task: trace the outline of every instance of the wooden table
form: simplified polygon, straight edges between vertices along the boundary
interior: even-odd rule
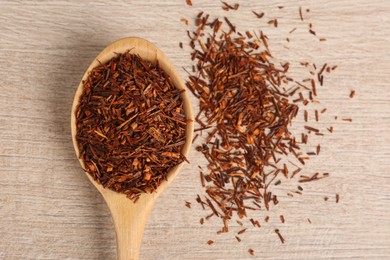
[[[141,259],[384,259],[390,259],[390,58],[390,3],[384,0],[330,1],[238,1],[241,5],[238,11],[223,12],[220,1],[193,0],[194,7],[187,6],[184,0],[170,1],[145,0],[139,1],[2,1],[0,6],[0,259],[115,259],[115,235],[109,212],[100,195],[88,181],[75,157],[70,134],[70,111],[74,93],[85,70],[94,57],[110,42],[126,36],[144,37],[159,46],[179,69],[184,79],[187,75],[181,68],[191,63],[186,32],[188,27],[179,21],[183,16],[192,22],[196,14],[201,10],[220,17],[228,15],[239,31],[263,29],[269,36],[272,51],[280,60],[297,62],[310,60],[320,64],[326,63],[339,66],[326,80],[325,85],[320,91],[321,101],[330,111],[320,119],[323,126],[334,125],[334,133],[321,138],[321,155],[310,161],[304,168],[305,173],[330,171],[330,178],[305,186],[304,196],[282,197],[280,204],[269,212],[256,212],[263,225],[261,229],[249,228],[239,244],[233,236],[240,228],[232,222],[231,233],[216,235],[220,223],[215,219],[200,226],[199,219],[207,214],[195,202],[190,210],[184,206],[185,201],[193,202],[196,194],[202,193],[197,165],[205,165],[202,156],[193,149],[189,156],[190,164],[185,166],[172,185],[159,199],[148,221],[143,240]],[[317,35],[328,39],[324,43],[308,33],[308,23],[312,23]],[[282,245],[273,231],[279,227],[287,242]],[[250,10],[267,13],[263,20],[256,19]],[[276,30],[266,23],[276,17],[280,24]],[[352,123],[333,119],[334,115],[353,119]],[[299,6],[303,6],[305,22],[299,20]],[[347,97],[353,88],[357,95],[352,99]],[[286,223],[280,224],[279,214],[285,215]],[[334,203],[336,193],[340,194],[340,203]],[[183,51],[177,46],[182,41],[186,47]],[[248,248],[253,248],[255,256],[248,255]],[[270,215],[270,222],[265,224],[263,218]],[[299,28],[289,36],[288,31],[295,27]],[[205,243],[210,239],[216,242],[210,246]],[[195,110],[198,101],[192,99]],[[290,37],[290,44],[284,39]]]

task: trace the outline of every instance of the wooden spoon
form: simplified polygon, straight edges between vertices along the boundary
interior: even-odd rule
[[[157,198],[172,181],[182,167],[183,162],[170,170],[167,181],[162,182],[157,191],[150,194],[142,194],[137,202],[134,203],[124,195],[105,188],[94,180],[88,173],[86,174],[90,180],[103,196],[111,212],[116,232],[117,250],[117,256],[119,260],[135,260],[139,258],[140,248],[145,224],[153,206]],[[75,113],[81,96],[83,92],[83,80],[86,80],[89,75],[90,71],[101,63],[105,63],[119,53],[123,53],[131,49],[131,54],[137,54],[143,59],[147,61],[154,62],[158,61],[160,66],[171,78],[175,86],[179,89],[185,89],[184,82],[173,65],[159,49],[151,43],[141,38],[130,37],[116,41],[105,48],[93,61],[85,73],[75,95],[72,108],[71,121],[71,126],[73,143],[76,153],[79,158],[79,152],[76,137],[76,122]],[[193,131],[193,122],[187,123],[186,134],[186,139],[182,153],[187,156],[192,141]],[[182,96],[184,103],[184,110],[187,119],[193,120],[192,110],[189,98],[185,91]],[[85,169],[83,160],[79,159],[81,166]]]

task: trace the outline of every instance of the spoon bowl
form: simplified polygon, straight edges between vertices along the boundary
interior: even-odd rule
[[[135,260],[139,258],[140,249],[144,228],[148,217],[158,196],[164,191],[178,173],[183,165],[183,162],[169,170],[167,181],[163,181],[154,193],[143,193],[135,204],[123,194],[105,188],[99,184],[86,172],[87,177],[103,196],[110,210],[116,231],[117,255],[118,260]],[[131,53],[139,55],[143,60],[155,63],[158,62],[160,67],[170,76],[176,88],[185,90],[185,86],[184,82],[173,65],[164,54],[164,53],[151,43],[141,38],[133,37],[129,37],[114,42],[106,47],[93,61],[85,73],[75,95],[72,108],[71,121],[72,138],[74,147],[78,158],[83,168],[85,168],[78,149],[76,137],[76,112],[80,98],[83,93],[83,81],[87,79],[91,71],[96,67],[109,61],[117,55],[125,52],[131,50]],[[183,155],[187,155],[191,145],[194,127],[192,110],[189,98],[187,92],[183,92],[182,97],[184,105],[184,110],[186,118],[191,120],[186,127],[186,140],[182,150]]]

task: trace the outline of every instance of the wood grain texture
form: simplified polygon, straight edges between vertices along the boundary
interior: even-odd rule
[[[270,45],[275,56],[286,61],[314,61],[319,64],[326,62],[338,65],[338,69],[325,80],[326,87],[320,89],[320,99],[330,112],[320,120],[322,125],[334,125],[335,133],[321,138],[321,155],[309,162],[304,171],[307,173],[329,171],[332,177],[305,187],[303,197],[286,198],[282,196],[280,204],[270,212],[271,222],[260,229],[249,229],[242,237],[242,243],[236,243],[233,234],[215,235],[220,223],[212,220],[201,227],[198,220],[205,215],[194,202],[192,209],[184,208],[184,200],[193,201],[196,194],[202,192],[199,182],[197,165],[204,164],[203,158],[193,148],[189,156],[190,164],[185,166],[168,189],[159,197],[147,223],[141,250],[141,259],[383,259],[390,259],[390,92],[388,91],[390,79],[390,4],[387,0],[355,1],[340,0],[300,1],[238,1],[241,5],[237,12],[224,12],[219,1],[193,0],[194,7],[185,6],[185,1],[132,0],[124,1],[8,1],[0,0],[0,259],[116,259],[114,226],[103,199],[83,173],[73,151],[70,129],[70,113],[73,97],[82,75],[95,56],[110,42],[128,36],[138,36],[149,40],[158,46],[178,68],[190,66],[189,48],[182,50],[178,47],[179,42],[187,42],[186,26],[178,20],[183,16],[191,21],[198,11],[203,10],[215,16],[229,15],[240,31],[263,28],[270,38]],[[317,34],[329,39],[321,44],[307,32],[307,23],[303,25],[299,18],[298,7],[311,8],[304,18],[312,23]],[[278,18],[280,26],[276,30],[265,24],[268,18]],[[250,10],[263,11],[267,14],[263,21],[254,18]],[[282,246],[273,231],[276,226],[287,240]],[[354,118],[352,123],[332,120],[334,115]],[[295,26],[299,27],[290,38],[289,45],[285,40],[288,31]],[[280,224],[277,218],[280,213],[286,217],[286,224]],[[336,205],[333,201],[335,192],[340,194],[340,203]],[[348,96],[351,89],[356,89],[356,97],[350,100]],[[249,247],[255,250],[254,258],[247,253]],[[210,238],[216,242],[210,246],[205,244]],[[261,219],[267,214],[259,211],[257,217]],[[324,202],[323,196],[329,196],[329,202]],[[180,70],[181,76],[186,77],[185,71]],[[238,231],[239,227],[232,227],[232,231]],[[198,103],[192,98],[193,107]],[[302,123],[298,118],[296,127]],[[276,6],[285,6],[280,11]]]

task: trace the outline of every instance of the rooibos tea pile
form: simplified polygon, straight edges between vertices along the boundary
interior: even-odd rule
[[[128,52],[118,55],[106,63],[94,68],[88,77],[83,83],[83,91],[76,113],[76,139],[81,158],[84,162],[85,171],[106,188],[125,194],[132,200],[136,201],[142,192],[153,192],[165,180],[170,169],[179,164],[185,159],[181,151],[185,141],[185,133],[187,120],[184,114],[182,95],[183,91],[176,88],[168,74],[161,69],[159,65],[143,60],[138,56]]]

